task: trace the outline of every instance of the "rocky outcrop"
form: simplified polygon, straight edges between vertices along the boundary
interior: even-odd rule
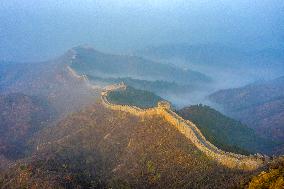
[[[171,110],[170,103],[163,101],[164,102],[159,102],[157,107],[153,108],[146,109],[142,109],[138,107],[125,105],[119,105],[110,103],[107,98],[109,91],[116,90],[123,90],[127,87],[123,84],[114,85],[107,87],[101,94],[102,104],[109,109],[121,111],[128,112],[134,115],[139,116],[159,115],[163,117],[169,122],[187,138],[201,151],[211,158],[215,160],[221,164],[230,168],[238,169],[243,170],[254,170],[259,168],[266,164],[268,160],[266,157],[259,155],[254,155],[246,156],[223,151],[219,149],[207,140],[206,139],[201,132],[194,123],[184,119]]]

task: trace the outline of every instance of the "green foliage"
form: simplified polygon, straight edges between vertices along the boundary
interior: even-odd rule
[[[127,90],[118,90],[109,92],[108,96],[108,100],[113,103],[117,104],[126,105],[130,105],[139,107],[143,108],[147,108],[154,107],[156,106],[158,102],[162,100],[162,98],[158,96],[151,92],[136,89],[134,88],[129,86],[125,89]]]
[[[246,154],[260,152],[265,152],[265,149],[274,144],[259,137],[255,134],[253,130],[244,125],[240,122],[232,119],[223,115],[219,112],[207,106],[200,105],[196,105],[177,111],[183,118],[194,122],[208,140],[215,145],[223,150],[237,153]]]
[[[27,169],[27,166],[25,165],[20,165],[20,169],[23,171]]]
[[[153,162],[152,161],[148,161],[147,164],[147,171],[150,173],[154,173],[155,171],[155,167]]]

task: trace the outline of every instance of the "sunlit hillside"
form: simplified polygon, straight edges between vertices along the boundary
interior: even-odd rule
[[[16,187],[33,186],[37,188],[48,187],[55,187],[64,188],[64,186],[72,187],[125,187],[138,188],[143,187],[147,188],[152,187],[163,188],[167,187],[174,188],[178,187],[181,188],[187,187],[192,188],[229,188],[236,187],[245,182],[253,172],[249,173],[229,169],[224,167],[209,159],[192,145],[193,144],[167,122],[159,116],[149,117],[142,119],[123,112],[115,111],[110,111],[99,104],[98,104],[78,113],[69,116],[63,120],[55,127],[46,129],[33,139],[35,144],[37,144],[37,150],[34,157],[28,158],[24,161],[19,162],[17,166],[6,172],[2,186],[7,184],[10,187]]]

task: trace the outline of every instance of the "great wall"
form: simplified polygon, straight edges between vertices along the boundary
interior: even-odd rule
[[[167,102],[159,102],[157,107],[145,109],[143,109],[134,106],[113,104],[107,99],[109,91],[120,90],[125,90],[126,86],[122,83],[123,84],[112,85],[105,88],[101,95],[101,100],[103,105],[107,108],[114,110],[120,111],[127,112],[136,116],[140,116],[159,115],[169,122],[179,131],[195,145],[200,151],[204,153],[210,158],[215,160],[221,164],[227,167],[236,169],[249,171],[257,169],[263,166],[268,162],[268,158],[266,156],[258,155],[253,155],[247,156],[223,151],[219,149],[207,140],[195,124],[189,121],[184,119],[171,110],[170,104]]]
[[[204,153],[210,158],[214,160],[227,167],[246,171],[255,170],[267,164],[269,160],[268,156],[257,155],[253,155],[247,156],[224,151],[219,149],[205,138],[201,132],[195,124],[188,120],[185,120],[181,117],[171,110],[171,105],[167,102],[159,102],[157,107],[144,109],[134,106],[113,104],[109,102],[107,98],[110,91],[121,90],[125,90],[126,86],[122,83],[121,84],[117,84],[106,86],[101,93],[101,101],[104,106],[112,110],[127,112],[133,115],[141,117],[146,116],[160,115],[166,120],[171,123],[174,127],[193,143],[200,151]],[[88,79],[85,75],[81,76],[74,71],[71,67],[67,66],[68,72],[74,77],[84,82],[92,89],[96,90],[101,88],[93,85]],[[75,54],[73,58],[76,56]]]

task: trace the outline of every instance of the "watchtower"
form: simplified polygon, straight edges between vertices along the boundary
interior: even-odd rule
[[[169,102],[165,101],[161,101],[159,102],[158,103],[158,108],[166,109],[170,110],[171,108],[171,104]]]

